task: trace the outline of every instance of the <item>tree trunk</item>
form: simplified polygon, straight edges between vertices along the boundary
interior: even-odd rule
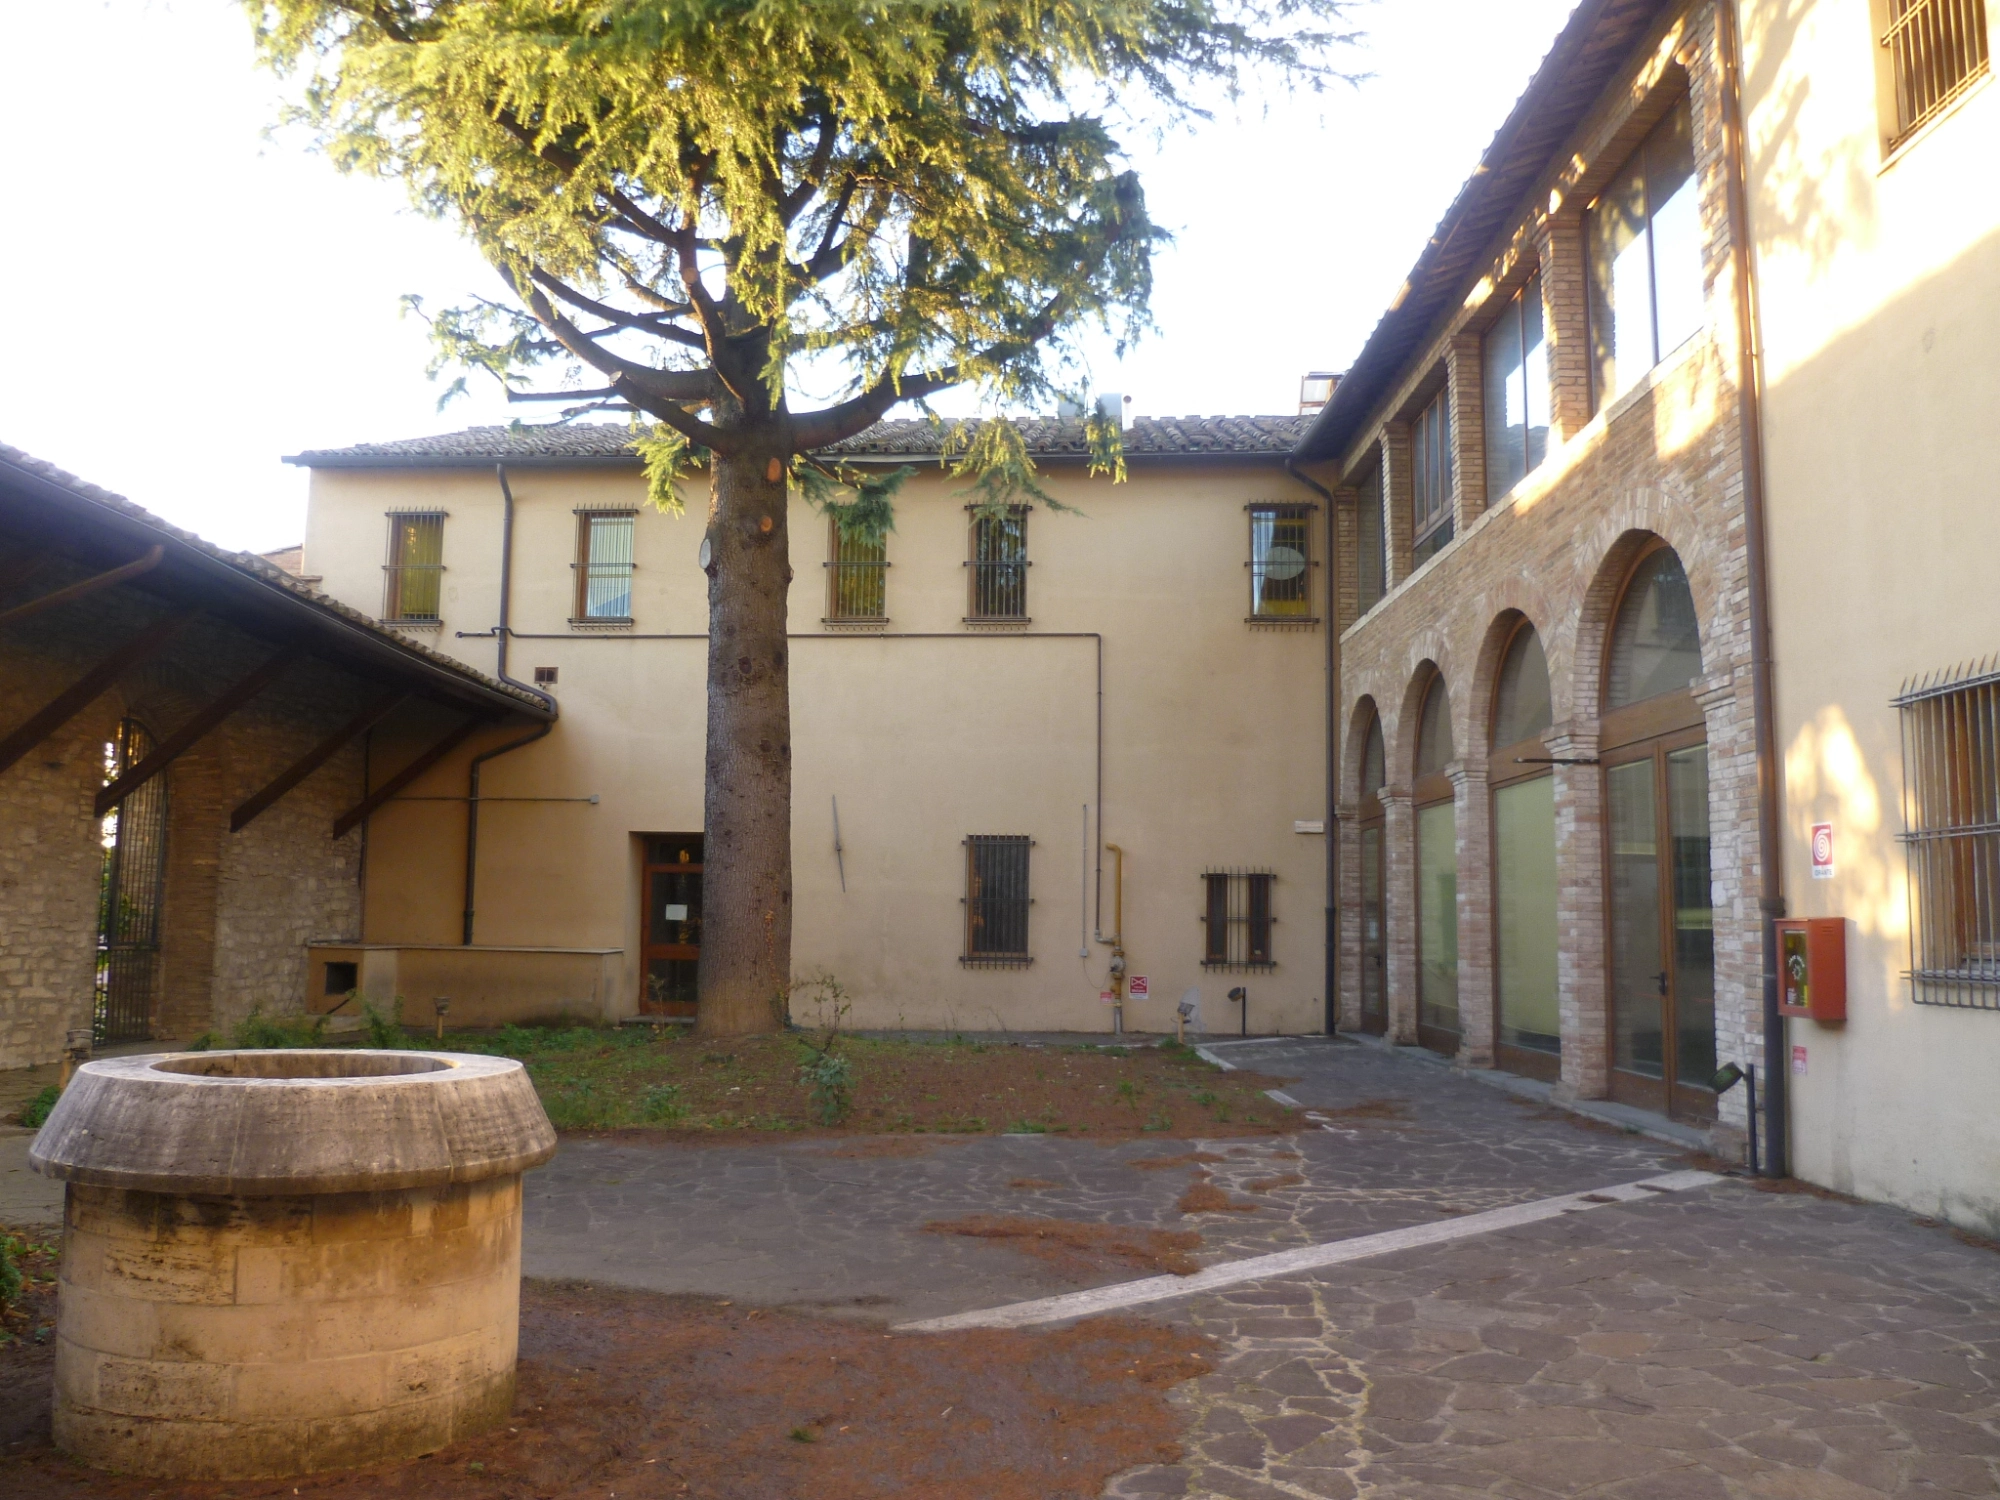
[[[714,454],[709,528],[709,626],[703,897],[697,1036],[714,1037],[776,1031],[782,1027],[791,966],[791,752],[788,677],[787,602],[789,581],[786,468],[776,432],[771,443],[735,457]]]

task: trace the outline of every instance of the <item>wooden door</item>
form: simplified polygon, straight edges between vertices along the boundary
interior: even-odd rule
[[[698,1010],[698,968],[702,914],[703,842],[700,834],[649,836],[645,841],[641,1013],[693,1020]]]

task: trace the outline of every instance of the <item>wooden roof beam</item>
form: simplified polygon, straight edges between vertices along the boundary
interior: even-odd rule
[[[368,818],[372,813],[460,745],[476,731],[492,722],[488,716],[475,716],[466,720],[413,760],[381,786],[334,821],[331,837],[338,839]]]
[[[378,697],[232,812],[230,826],[232,833],[240,831],[283,797],[354,739],[374,726],[414,695],[404,691],[392,690]]]
[[[0,626],[22,620],[150,571],[162,561],[165,550],[163,544],[155,544],[141,557],[124,565],[76,582],[0,613]]]
[[[97,793],[95,811],[100,818],[151,779],[269,685],[303,653],[295,643],[282,648],[160,740],[152,752]]]
[[[121,674],[160,651],[201,612],[191,608],[159,619],[105,658],[40,711],[0,741],[0,773],[5,771],[62,727],[111,686]]]

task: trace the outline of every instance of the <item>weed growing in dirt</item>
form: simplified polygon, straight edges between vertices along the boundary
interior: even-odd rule
[[[30,1128],[39,1128],[52,1112],[59,1097],[59,1090],[52,1084],[46,1086],[34,1095],[21,1109],[19,1119],[20,1125]]]
[[[377,1049],[393,1049],[406,1045],[402,1023],[403,997],[397,996],[392,1003],[391,1010],[386,1014],[371,1002],[364,1001],[362,1007],[366,1047]]]
[[[25,1244],[11,1235],[0,1235],[0,1313],[10,1309],[19,1298],[22,1290],[23,1278],[18,1259],[25,1250]]]
[[[325,1045],[326,1017],[272,1017],[264,1015],[260,1006],[254,1008],[225,1035],[214,1031],[205,1032],[189,1043],[189,1050],[204,1051],[223,1045],[237,1049],[275,1049],[319,1047]]]
[[[680,1085],[662,1084],[647,1089],[641,1097],[640,1110],[644,1119],[650,1123],[665,1124],[677,1122],[687,1113]]]
[[[793,986],[793,995],[804,998],[816,1011],[817,1035],[805,1039],[798,1074],[810,1095],[814,1116],[821,1125],[839,1125],[853,1109],[852,1069],[848,1059],[837,1050],[852,1003],[843,985],[830,973],[825,972]]]

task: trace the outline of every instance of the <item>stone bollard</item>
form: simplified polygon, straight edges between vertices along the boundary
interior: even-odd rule
[[[281,1476],[417,1456],[504,1421],[513,1404],[518,1328],[522,1173],[553,1156],[556,1137],[519,1062],[460,1054],[328,1049],[170,1054],[91,1062],[81,1068],[30,1148],[34,1169],[67,1182],[59,1297],[53,1430],[58,1447],[95,1466],[166,1478],[242,1479]]]

